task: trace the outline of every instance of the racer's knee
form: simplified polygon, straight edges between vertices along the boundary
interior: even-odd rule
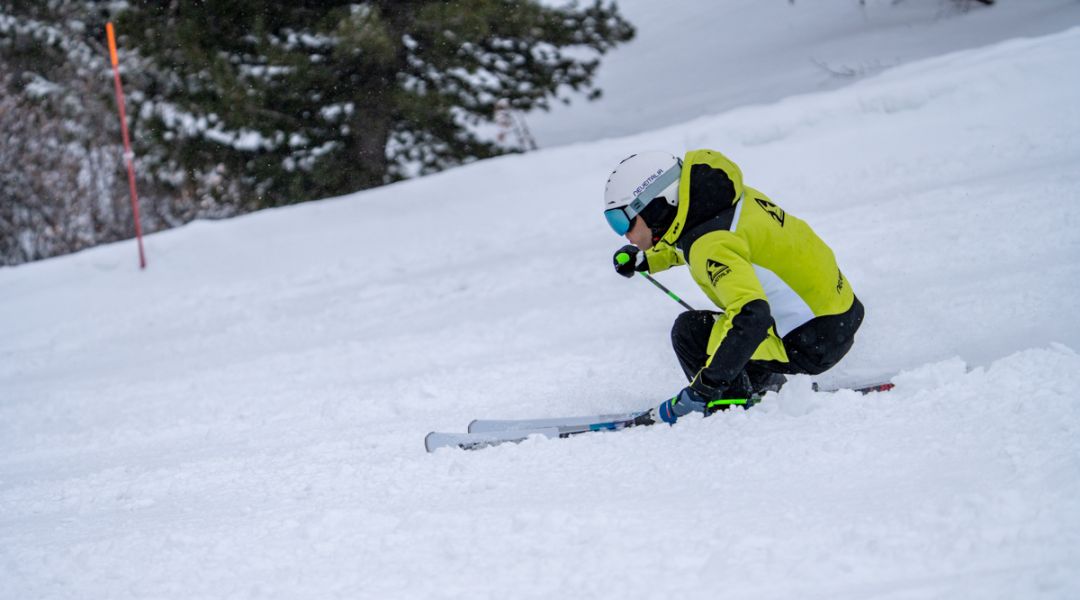
[[[688,379],[692,379],[694,375],[703,367],[708,358],[708,345],[714,322],[716,313],[709,311],[700,310],[683,312],[676,318],[671,330],[671,340],[672,346],[682,368]]]

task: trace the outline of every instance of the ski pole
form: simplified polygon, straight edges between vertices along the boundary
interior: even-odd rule
[[[654,285],[665,293],[671,298],[688,310],[693,311],[694,309],[670,290],[647,273],[638,270],[637,273],[643,276]],[[617,262],[621,265],[623,265],[630,261],[630,254],[621,251],[616,257]]]
[[[641,272],[637,272],[665,293],[671,298],[688,310],[692,311],[695,310],[694,308],[680,298],[670,290],[647,273]]]

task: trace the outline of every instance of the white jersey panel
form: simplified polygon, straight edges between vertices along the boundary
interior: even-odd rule
[[[806,302],[776,274],[767,268],[754,264],[753,267],[766,295],[772,316],[775,322],[778,335],[782,337],[796,328],[814,318],[814,314]]]

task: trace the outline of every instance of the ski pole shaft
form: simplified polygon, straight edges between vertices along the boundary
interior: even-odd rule
[[[645,277],[649,281],[665,293],[671,298],[688,310],[692,311],[695,310],[694,308],[680,298],[670,290],[647,273],[639,272],[639,274]]]
[[[670,290],[648,274],[642,271],[637,271],[637,273],[643,276],[654,285],[665,293],[671,298],[688,310],[693,311],[694,309]],[[616,257],[616,259],[620,265],[625,264],[630,261],[630,255],[625,252],[621,252]]]

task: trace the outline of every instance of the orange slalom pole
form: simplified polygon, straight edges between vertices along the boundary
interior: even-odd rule
[[[138,200],[134,167],[134,154],[132,150],[126,120],[125,105],[119,70],[114,27],[112,22],[108,22],[106,26],[111,62],[113,70],[115,86],[125,152],[124,157],[126,161],[136,234],[138,244],[140,268],[145,269],[146,265]]]

